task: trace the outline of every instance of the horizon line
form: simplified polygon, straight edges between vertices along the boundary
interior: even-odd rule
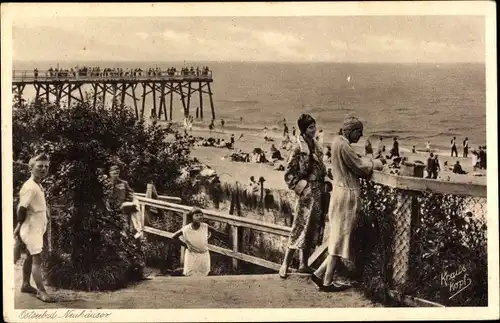
[[[347,64],[444,64],[450,65],[453,64],[487,64],[483,61],[462,61],[450,62],[434,61],[436,62],[428,61],[420,61],[412,62],[408,61],[404,62],[376,61],[323,61],[283,61],[261,60],[184,60],[136,60],[132,59],[128,60],[95,59],[84,60],[82,59],[68,60],[27,60],[13,59],[12,62],[28,63],[43,62],[56,62],[63,63],[86,62],[111,62],[115,63],[126,62],[137,62],[146,63],[151,62],[156,63],[160,62],[177,63],[207,62],[208,63],[266,63],[289,64],[291,63],[296,64],[314,64],[318,63]]]

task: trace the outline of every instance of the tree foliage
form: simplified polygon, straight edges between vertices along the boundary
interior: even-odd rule
[[[41,101],[13,103],[13,124],[14,194],[16,199],[20,187],[29,175],[26,165],[30,157],[41,152],[47,153],[51,160],[49,175],[43,183],[49,205],[58,205],[58,211],[52,222],[66,238],[60,241],[70,241],[70,246],[55,250],[50,259],[48,275],[49,281],[57,286],[81,289],[109,289],[121,287],[129,280],[139,276],[143,265],[136,243],[124,229],[126,221],[119,211],[106,206],[107,169],[114,164],[121,166],[121,177],[127,180],[134,190],[144,192],[148,183],[153,182],[160,192],[176,195],[183,184],[177,181],[181,168],[189,165],[190,143],[169,127],[162,127],[156,123],[151,125],[136,119],[130,108],[117,106],[110,109],[98,102],[95,106],[88,100],[65,107]],[[109,270],[113,267],[121,270]]]

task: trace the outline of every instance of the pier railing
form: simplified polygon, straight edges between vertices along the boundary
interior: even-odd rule
[[[169,73],[165,71],[150,73],[143,71],[139,73],[128,73],[94,72],[89,71],[85,72],[78,71],[50,72],[47,70],[41,70],[35,73],[35,70],[12,70],[12,78],[13,82],[26,82],[30,83],[35,82],[75,81],[83,82],[90,81],[101,81],[105,80],[114,81],[149,81],[153,80],[160,81],[171,81],[175,82],[182,81],[209,81],[213,79],[212,75],[212,71],[196,73],[183,73],[180,71]]]

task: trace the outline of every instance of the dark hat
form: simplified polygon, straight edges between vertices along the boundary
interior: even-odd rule
[[[308,114],[302,114],[299,118],[297,122],[299,130],[301,134],[304,134],[307,129],[311,124],[316,123],[315,119],[310,115]]]

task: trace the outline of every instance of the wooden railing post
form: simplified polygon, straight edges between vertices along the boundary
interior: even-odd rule
[[[180,251],[180,265],[182,266],[184,265],[185,253],[185,247],[183,246],[181,246]],[[182,227],[186,226],[188,224],[187,221],[187,214],[185,211],[183,214]]]
[[[260,188],[260,199],[261,213],[264,214],[265,207],[264,202],[264,185],[265,179],[262,177],[259,178]]]
[[[149,225],[150,223],[151,216],[150,207],[145,205],[144,204],[143,217],[143,226],[145,225]],[[148,198],[152,199],[153,197],[154,189],[154,185],[152,184],[147,184],[147,187],[145,197]]]
[[[146,207],[143,203],[139,204],[139,210],[141,218],[140,219],[141,226],[142,230],[144,230],[145,224],[145,213]]]
[[[231,225],[232,241],[232,249],[235,253],[240,251],[240,229],[239,227],[235,225]],[[238,259],[233,258],[232,260],[232,264],[233,270],[238,271],[239,269],[239,263]]]

